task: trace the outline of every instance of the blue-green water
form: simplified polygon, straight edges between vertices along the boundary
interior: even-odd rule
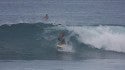
[[[125,53],[124,55],[125,50],[124,45],[125,47],[125,27],[123,26],[107,26],[109,25],[101,26],[67,26],[57,25],[38,23],[33,24],[23,23],[19,23],[21,24],[4,25],[0,26],[0,59],[3,60],[38,60],[36,59],[45,60],[74,60],[93,59],[116,59],[124,59],[125,57]],[[60,32],[62,32],[62,30],[65,34],[66,43],[67,41],[69,44],[72,52],[68,53],[61,53],[57,51],[56,46],[56,45],[58,41],[57,39]]]
[[[34,24],[24,23],[8,25],[4,25],[0,26],[0,70],[124,70],[125,68],[125,47],[124,49],[125,43],[125,27],[123,26],[111,26],[107,25],[103,26],[102,25],[80,26],[67,26],[59,25],[45,24],[40,22]],[[60,32],[64,31],[65,35],[66,42],[70,42],[69,43],[71,49],[69,54],[69,52],[58,52],[56,48],[56,45],[58,41],[57,39]]]
[[[125,23],[124,25],[125,19],[125,10],[124,5],[125,7],[125,1],[123,0],[0,0],[0,70],[124,70],[125,68]],[[60,32],[62,32],[62,30],[65,34],[65,38],[68,45],[68,49],[70,49],[71,50],[66,50],[66,52],[58,52],[56,48],[56,45],[58,41],[57,39]],[[47,13],[49,17],[48,21],[45,21],[43,18]],[[46,23],[63,24],[61,25],[56,25],[48,24]],[[67,51],[69,52],[71,53],[67,53]],[[40,23],[35,23],[38,22]]]
[[[125,30],[124,26],[107,26],[109,25],[101,26],[67,26],[57,25],[38,23],[33,24],[23,23],[19,23],[21,24],[5,25],[0,26],[0,70],[124,70],[125,68],[125,60],[124,46]],[[63,32],[61,31],[65,32],[65,35],[66,41],[69,41],[69,43],[72,48],[72,52],[68,53],[64,53],[58,52],[56,48],[56,44],[58,41],[57,39],[60,32]]]
[[[21,60],[15,60],[11,61],[13,60],[5,61],[0,61],[0,69],[3,70],[124,70],[125,68],[125,60],[117,59],[92,59],[88,60],[74,61],[69,61],[53,60],[33,60],[29,61]]]

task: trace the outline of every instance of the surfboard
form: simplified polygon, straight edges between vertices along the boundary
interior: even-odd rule
[[[70,45],[66,44],[57,44],[56,47],[58,52],[65,53],[73,53],[72,47]]]
[[[57,46],[57,51],[64,52],[65,52],[65,50],[66,44],[57,44],[56,48]]]

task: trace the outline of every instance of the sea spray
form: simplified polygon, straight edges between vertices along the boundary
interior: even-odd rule
[[[124,27],[116,26],[71,26],[66,28],[71,31],[72,31],[77,34],[79,35],[78,39],[80,42],[84,42],[82,43],[93,45],[90,47],[94,47],[100,49],[115,51],[120,52],[125,52],[125,42],[124,44],[125,40],[125,29]],[[120,29],[123,31],[118,31]],[[116,32],[117,31],[119,32]]]

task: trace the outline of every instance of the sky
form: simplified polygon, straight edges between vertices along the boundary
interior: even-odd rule
[[[24,22],[30,22],[28,23],[37,22],[41,22],[43,21],[42,18],[45,14],[48,14],[49,16],[49,21],[54,23],[61,24],[78,25],[83,25],[100,24],[116,24],[125,25],[125,0],[0,0],[0,24],[8,24]]]

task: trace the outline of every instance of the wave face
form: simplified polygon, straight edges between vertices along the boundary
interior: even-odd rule
[[[35,59],[63,59],[61,60],[68,59],[75,59],[79,60],[79,59],[98,58],[125,58],[125,53],[124,55],[125,49],[125,27],[119,26],[60,26],[49,24],[37,23],[33,24],[21,23],[20,24],[4,25],[0,26],[0,59],[28,59],[26,60]],[[61,31],[65,32],[66,41],[69,42],[70,46],[72,46],[72,53],[62,53],[58,52],[56,48],[56,44],[58,41],[57,39],[60,32],[63,32]]]

